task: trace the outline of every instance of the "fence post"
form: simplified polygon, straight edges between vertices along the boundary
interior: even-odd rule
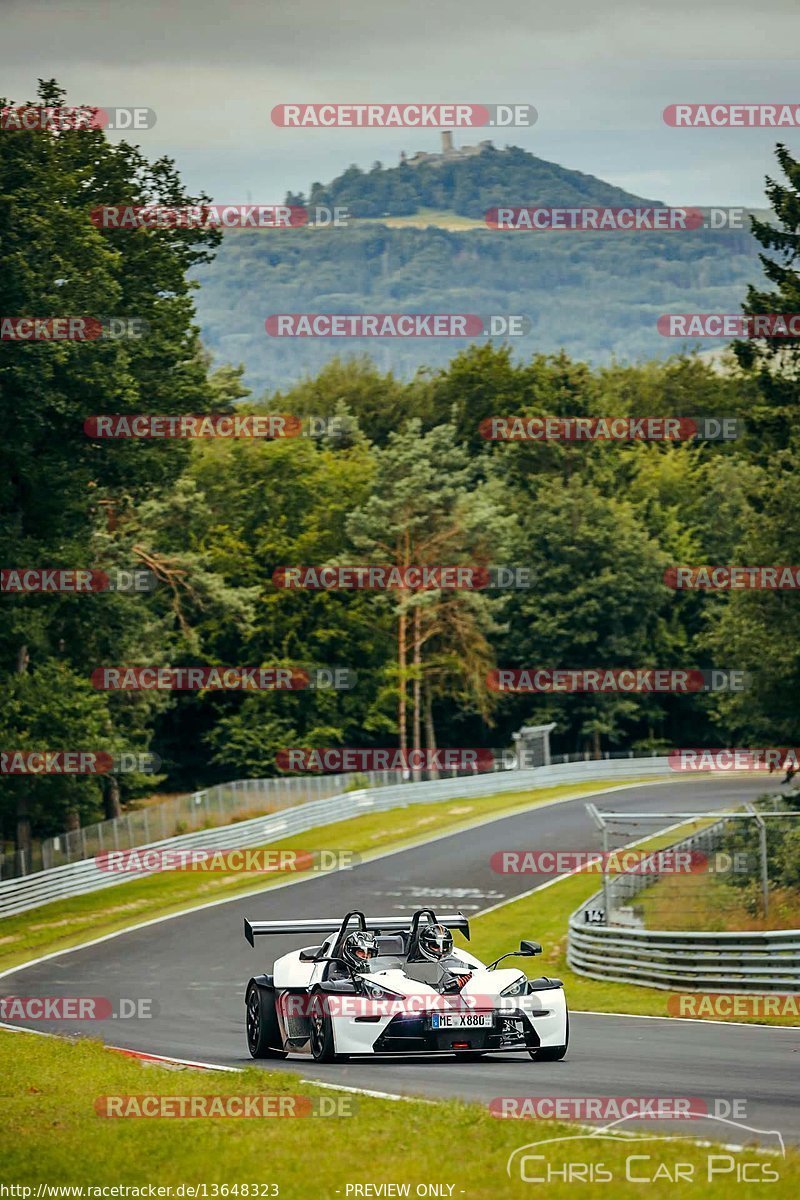
[[[764,916],[767,917],[769,910],[769,889],[767,855],[767,842],[766,823],[762,817],[758,816],[761,865],[761,874],[763,898],[764,910]]]
[[[768,916],[769,906],[769,888],[767,854],[767,846],[766,823],[753,804],[748,802],[745,806],[755,819],[758,827],[759,834],[760,868],[764,916]]]
[[[610,897],[608,881],[608,830],[604,821],[602,829],[603,845],[603,896],[605,912],[605,921],[607,926],[610,925],[610,918],[611,914],[610,903]]]

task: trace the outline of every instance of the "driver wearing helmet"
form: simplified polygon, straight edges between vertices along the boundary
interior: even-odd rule
[[[416,947],[420,961],[434,964],[438,969],[436,978],[428,981],[441,988],[443,992],[460,991],[472,974],[472,968],[453,955],[454,945],[452,933],[446,926],[438,923],[429,923],[419,927]]]
[[[370,969],[370,962],[378,956],[379,950],[377,940],[373,932],[358,930],[347,935],[342,945],[341,953],[342,957],[354,973],[368,973]]]

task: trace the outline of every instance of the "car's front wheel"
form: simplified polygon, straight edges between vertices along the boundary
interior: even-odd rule
[[[281,1049],[281,1037],[275,1007],[275,992],[251,979],[247,987],[245,1000],[246,1010],[246,1028],[248,1048],[252,1058],[262,1058],[285,1059],[288,1053]]]
[[[570,1029],[569,1024],[569,1015],[568,1012],[566,1016],[565,1037],[565,1044],[549,1047],[540,1047],[529,1051],[531,1058],[537,1061],[559,1061],[564,1058],[568,1050]]]
[[[309,1038],[311,1053],[315,1061],[325,1063],[341,1060],[347,1057],[336,1053],[335,1048],[333,1025],[326,999],[322,993],[317,992],[312,995],[309,1011]]]

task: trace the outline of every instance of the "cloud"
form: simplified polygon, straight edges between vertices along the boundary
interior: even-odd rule
[[[793,0],[773,0],[757,21],[750,0],[681,1],[666,8],[655,0],[627,0],[604,7],[591,0],[542,4],[532,0],[404,0],[403,6],[385,7],[366,0],[289,5],[283,0],[243,0],[229,7],[205,0],[5,0],[0,58],[4,93],[19,101],[33,96],[36,77],[58,77],[74,102],[148,106],[157,111],[158,125],[140,138],[146,154],[174,156],[193,191],[204,188],[220,200],[237,199],[247,190],[271,203],[287,189],[307,188],[312,179],[328,179],[350,163],[396,162],[400,151],[435,147],[436,134],[392,130],[291,131],[273,128],[269,114],[274,104],[290,101],[405,101],[529,102],[539,109],[539,125],[497,138],[649,195],[657,179],[662,199],[688,203],[760,203],[776,135],[770,131],[667,130],[660,120],[664,105],[681,100],[789,100],[796,92],[797,64],[790,55],[800,36],[800,12]],[[791,130],[785,140],[800,147],[800,137]]]

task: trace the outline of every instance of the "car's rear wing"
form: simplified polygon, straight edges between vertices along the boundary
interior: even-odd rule
[[[388,933],[409,932],[415,929],[422,916],[464,934],[468,941],[470,937],[469,920],[460,912],[453,914],[436,914],[429,910],[420,910],[409,916],[367,917],[359,911],[349,912],[342,920],[331,917],[284,921],[250,921],[244,918],[244,934],[248,942],[254,947],[254,937],[264,935],[293,934],[299,935],[343,933],[354,917],[359,918],[357,928]]]

